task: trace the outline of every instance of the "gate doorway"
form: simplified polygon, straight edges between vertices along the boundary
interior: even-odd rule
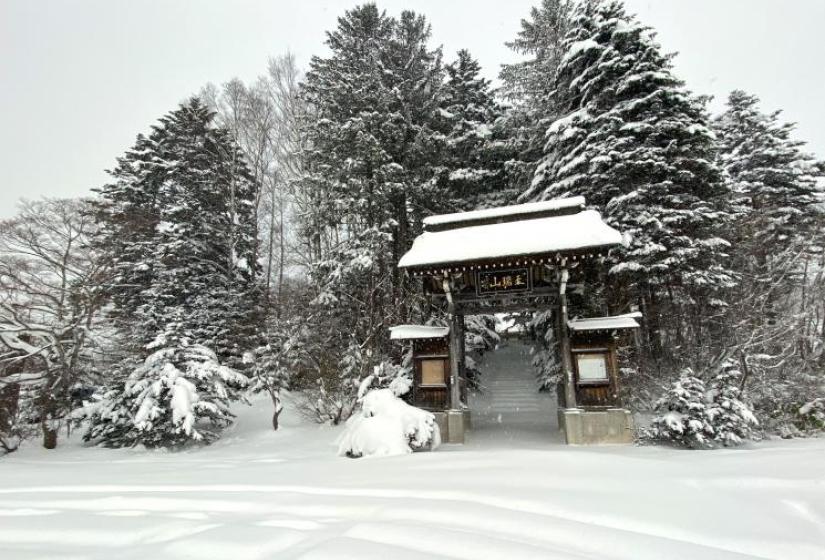
[[[468,432],[466,442],[471,445],[477,444],[485,447],[533,444],[564,443],[564,436],[559,432],[556,395],[551,391],[539,392],[534,369],[531,364],[532,359],[530,342],[520,337],[504,338],[496,350],[485,354],[481,367],[480,389],[469,391],[469,405],[472,412],[472,429]]]

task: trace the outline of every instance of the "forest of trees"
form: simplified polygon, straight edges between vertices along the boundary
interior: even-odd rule
[[[394,16],[369,3],[347,10],[327,34],[328,53],[301,69],[290,54],[274,58],[257,81],[206,85],[142,132],[87,199],[24,202],[17,217],[0,223],[0,445],[7,453],[34,436],[53,449],[62,430],[83,429],[86,441],[111,446],[172,447],[215,440],[232,421],[229,404],[257,391],[271,396],[276,430],[283,391],[289,390],[304,414],[320,422],[339,423],[351,415],[364,382],[380,385],[409,372],[402,349],[390,343],[388,327],[406,322],[444,324],[447,311],[421,295],[420,287],[396,267],[429,215],[580,195],[628,240],[604,261],[581,270],[592,289],[571,296],[571,315],[643,312],[642,329],[622,350],[624,399],[634,411],[660,414],[646,434],[696,447],[714,440],[724,445],[770,433],[792,438],[825,429],[825,164],[807,152],[779,111],[765,112],[754,93],[731,91],[722,114],[710,114],[709,99],[680,80],[653,32],[615,0],[540,0],[509,45],[523,61],[503,66],[495,88],[470,52],[445,53],[433,43],[427,16],[406,10]],[[550,311],[537,309],[530,326],[540,387],[551,387],[557,364]],[[467,317],[467,345],[477,356],[497,344],[490,316]],[[686,426],[674,426],[666,412],[682,411]]]

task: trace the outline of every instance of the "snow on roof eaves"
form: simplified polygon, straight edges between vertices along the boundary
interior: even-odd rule
[[[407,340],[414,339],[443,338],[449,335],[449,327],[438,327],[419,325],[398,325],[400,326],[390,327],[390,336],[391,340]]]
[[[456,229],[423,233],[416,238],[411,249],[399,261],[399,268],[420,268],[453,263],[463,263],[515,256],[529,256],[612,247],[622,243],[622,237],[620,233],[605,223],[597,211],[587,210],[575,214],[531,219],[509,222],[479,225]]]
[[[513,216],[556,210],[579,208],[583,209],[585,205],[585,199],[581,196],[522,204],[504,207],[473,211],[430,216],[423,219],[424,226],[433,226]]]
[[[635,320],[641,317],[640,313],[636,312],[628,314],[609,317],[583,318],[568,320],[568,327],[574,331],[583,331],[606,330],[637,328],[641,325]]]

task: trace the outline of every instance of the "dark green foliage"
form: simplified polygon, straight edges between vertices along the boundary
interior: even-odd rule
[[[213,127],[213,114],[195,97],[161,119],[148,137],[141,135],[111,173],[115,181],[100,189],[95,212],[102,225],[97,245],[114,270],[114,281],[108,289],[125,356],[121,370],[126,379],[114,380],[115,402],[106,403],[103,414],[95,416],[88,437],[105,440],[110,446],[143,443],[151,445],[177,444],[186,439],[210,440],[231,417],[224,403],[244,381],[222,364],[242,368],[244,354],[256,346],[258,295],[256,282],[259,272],[254,212],[258,185],[253,181],[240,154],[227,131]],[[181,415],[173,416],[175,387],[184,384],[194,396],[189,408],[199,426],[183,427]],[[159,410],[151,423],[139,408],[148,402]],[[152,378],[159,383],[151,396],[145,393]],[[134,419],[134,426],[124,428],[117,423]]]

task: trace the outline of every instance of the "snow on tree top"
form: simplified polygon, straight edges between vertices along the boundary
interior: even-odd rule
[[[419,268],[519,256],[536,257],[573,251],[578,252],[596,251],[622,244],[622,235],[603,221],[600,214],[594,210],[586,210],[575,214],[527,219],[502,223],[491,223],[438,231],[426,231],[416,238],[411,249],[399,261],[399,268]],[[578,199],[583,205],[583,199]]]
[[[637,312],[632,313],[607,317],[583,318],[572,319],[568,321],[568,326],[571,330],[576,331],[611,330],[618,329],[637,328],[641,325],[635,320],[642,317],[641,313]]]
[[[408,340],[413,339],[442,338],[448,336],[449,332],[449,327],[441,327],[418,325],[400,325],[390,328],[390,336],[391,340]]]
[[[565,198],[480,210],[430,216],[423,219],[425,230],[432,231],[439,229],[453,229],[449,227],[463,227],[474,222],[510,221],[553,212],[566,213],[563,211],[581,211],[585,205],[585,199],[581,196],[574,197]]]

